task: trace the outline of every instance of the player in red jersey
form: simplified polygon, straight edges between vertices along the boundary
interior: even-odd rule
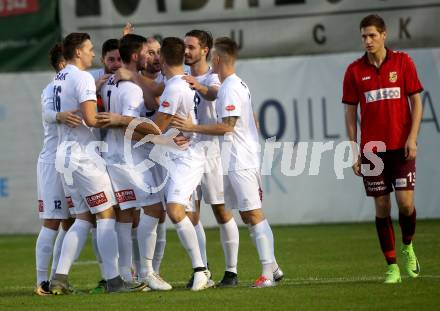
[[[345,116],[348,135],[351,141],[357,142],[357,107],[360,102],[361,124],[361,154],[352,169],[357,176],[362,176],[367,195],[374,198],[376,213],[376,226],[382,251],[388,264],[385,283],[401,283],[400,271],[396,263],[394,231],[390,215],[391,206],[390,193],[394,189],[399,211],[399,222],[402,233],[402,254],[405,259],[405,269],[410,277],[417,277],[421,271],[412,246],[412,239],[415,232],[416,214],[414,203],[415,171],[416,171],[415,160],[417,152],[417,140],[422,114],[421,92],[423,88],[419,80],[414,63],[406,53],[389,50],[384,46],[387,35],[384,19],[377,15],[368,15],[360,22],[360,31],[363,45],[366,51],[365,55],[348,66],[344,77],[342,101],[346,106]]]

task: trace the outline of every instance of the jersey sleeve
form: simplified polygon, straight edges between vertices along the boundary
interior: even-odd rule
[[[124,88],[120,95],[122,102],[122,115],[134,117],[140,117],[142,107],[144,106],[144,102],[142,90],[136,85],[131,85],[127,83],[127,84],[119,86]]]
[[[241,116],[241,106],[242,106],[240,97],[236,89],[232,89],[228,90],[224,89],[219,95],[218,99],[220,111],[217,112],[219,117],[223,119],[223,118],[230,117],[234,116],[239,117]]]
[[[415,65],[413,61],[409,56],[410,55],[405,54],[405,63],[404,82],[406,93],[409,96],[423,91],[423,87],[419,79]]]
[[[352,105],[357,105],[360,101],[358,89],[353,71],[353,67],[349,66],[346,71],[345,74],[343,82],[343,90],[342,103]]]
[[[76,87],[77,102],[82,103],[86,101],[92,100],[96,101],[97,100],[96,93],[96,88],[95,81],[90,73],[86,72],[82,72],[78,79]]]
[[[209,87],[215,86],[220,87],[221,83],[219,79],[218,74],[211,73],[213,74],[210,74],[206,82],[206,85]]]
[[[44,121],[48,122],[49,123],[56,123],[56,118],[57,112],[54,107],[53,94],[53,84],[51,83],[44,89],[41,95],[42,113]]]
[[[160,105],[158,111],[167,114],[174,115],[176,114],[181,101],[181,93],[178,88],[171,86],[167,87],[165,87],[164,91],[160,98]]]

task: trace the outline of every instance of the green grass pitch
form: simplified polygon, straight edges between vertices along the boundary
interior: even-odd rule
[[[273,227],[277,259],[285,274],[285,279],[276,288],[260,289],[248,288],[252,281],[258,277],[260,270],[257,254],[245,229],[240,230],[239,276],[240,287],[231,289],[209,289],[205,291],[194,293],[183,288],[191,273],[190,263],[174,231],[168,231],[168,242],[161,271],[162,276],[174,285],[175,289],[170,292],[155,292],[105,295],[91,295],[86,292],[99,281],[99,273],[89,242],[71,271],[70,280],[76,289],[85,294],[54,297],[39,297],[32,294],[35,280],[34,263],[34,248],[36,235],[0,235],[0,310],[155,310],[345,310],[440,310],[440,220],[418,221],[415,249],[421,265],[421,276],[416,279],[408,279],[402,270],[403,284],[393,285],[381,285],[386,267],[377,241],[374,223]],[[206,230],[208,245],[208,257],[214,280],[218,281],[223,275],[223,256],[217,228]],[[400,250],[400,231],[395,224],[397,245]]]

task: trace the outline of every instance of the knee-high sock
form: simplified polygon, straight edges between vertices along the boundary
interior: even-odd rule
[[[402,240],[403,244],[408,245],[410,244],[412,240],[415,233],[416,225],[416,210],[414,207],[414,210],[412,214],[408,216],[403,215],[405,214],[399,213],[399,224],[401,229],[402,235]]]
[[[393,226],[392,221],[390,216],[387,217],[383,218],[376,217],[376,228],[381,248],[382,251],[386,260],[387,264],[396,264],[395,243],[395,239]]]
[[[132,279],[131,271],[132,257],[132,250],[133,252],[132,243],[131,233],[132,227],[132,223],[124,223],[116,222],[116,228],[118,240],[118,252],[119,256],[118,261],[119,267],[119,271],[122,278],[127,281],[131,281]]]
[[[251,227],[251,231],[255,238],[255,242],[260,261],[262,265],[262,275],[269,279],[273,279],[274,253],[273,236],[272,231],[269,224],[268,224],[267,220],[264,220],[259,223]]]
[[[141,278],[145,278],[148,274],[154,272],[152,263],[154,254],[157,236],[156,232],[159,219],[144,214],[141,218],[137,229],[138,235],[139,251],[140,255],[141,267]]]
[[[48,270],[50,261],[52,254],[54,242],[57,232],[56,230],[53,230],[43,226],[41,229],[36,242],[35,252],[36,260],[36,266],[37,286],[42,282],[48,280]]]
[[[163,223],[159,223],[157,229],[157,237],[154,255],[153,258],[153,268],[155,272],[159,274],[160,270],[160,266],[164,255],[164,252],[166,244],[166,226],[165,222]]]
[[[249,224],[247,225],[249,230],[251,240],[255,247],[256,247],[255,234],[253,232],[252,225]],[[275,253],[274,256],[274,260],[273,269],[274,273],[279,267],[276,259]]]
[[[51,278],[52,280],[55,275],[61,252],[61,250],[66,231],[61,227],[58,232],[58,234],[56,238],[53,250],[53,253],[51,273],[50,280]]]
[[[175,225],[176,231],[178,235],[182,245],[185,249],[191,260],[193,268],[205,267],[201,256],[198,242],[196,233],[193,225],[187,215],[185,218]]]
[[[133,254],[132,257],[132,264],[134,267],[135,271],[135,275],[139,278],[140,278],[140,270],[141,272],[140,259],[139,246],[137,236],[137,227],[131,229],[132,249]]]
[[[203,262],[205,267],[207,267],[208,262],[207,258],[206,245],[206,237],[205,233],[204,228],[200,220],[199,220],[198,224],[194,226],[196,233],[198,241],[199,247]]]
[[[115,228],[116,219],[97,219],[97,243],[100,255],[101,255],[103,264],[104,276],[106,280],[112,279],[119,276],[118,261],[118,241],[117,234]]]
[[[220,224],[220,236],[225,258],[225,266],[226,264],[225,270],[230,272],[237,273],[238,250],[239,248],[239,233],[237,225],[233,217],[231,220],[224,224]]]
[[[67,232],[64,238],[59,261],[56,272],[57,274],[61,274],[68,275],[68,274],[73,263],[79,255],[84,246],[87,239],[88,234],[92,226],[90,222],[79,219],[76,219],[73,224]]]
[[[99,252],[97,240],[97,232],[96,228],[92,228],[91,230],[92,236],[92,246],[95,256],[96,259],[98,263],[102,279],[105,279],[104,274],[104,270],[103,265],[102,258]]]

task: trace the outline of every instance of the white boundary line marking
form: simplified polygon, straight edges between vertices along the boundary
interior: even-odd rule
[[[358,277],[351,277],[347,278],[343,277],[333,277],[335,278],[327,277],[320,278],[318,277],[296,278],[284,278],[279,284],[280,286],[287,285],[299,285],[332,284],[345,284],[363,282],[378,282],[379,285],[384,280],[384,276],[362,276]],[[2,288],[2,290],[24,290],[22,289],[30,290],[34,287],[30,286],[10,286]],[[239,288],[246,288],[251,286],[255,280],[239,280]],[[423,279],[440,280],[440,275],[421,275],[417,278]],[[179,286],[186,285],[187,281],[170,281],[170,284]],[[86,286],[84,287],[91,288],[95,287],[97,283],[89,283],[84,285]],[[410,277],[406,276],[402,276],[403,279],[410,279]]]

